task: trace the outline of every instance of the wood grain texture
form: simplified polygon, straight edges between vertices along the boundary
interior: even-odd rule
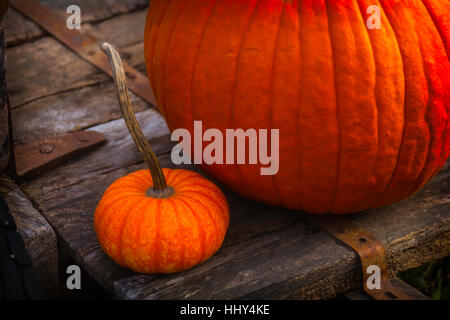
[[[8,78],[13,109],[12,113],[16,144],[21,144],[66,132],[82,130],[98,124],[121,118],[121,114],[114,95],[113,86],[108,77],[86,62],[57,41],[48,36],[33,42],[11,48],[7,52],[9,62],[8,67]],[[145,64],[143,52],[142,32],[131,33],[131,29],[124,28],[126,24],[131,24],[135,27],[140,23],[145,24],[145,9],[134,13],[118,17],[93,25],[86,25],[86,29],[100,39],[116,39],[112,42],[120,49],[122,58],[141,72],[145,72]],[[131,98],[136,112],[149,108],[148,104],[131,92]],[[47,119],[51,119],[53,123],[49,126]],[[108,24],[108,28],[104,28],[104,24]],[[28,123],[25,127],[20,123]],[[99,96],[98,92],[104,93]]]
[[[41,287],[49,297],[54,296],[58,289],[58,262],[57,239],[55,234],[51,226],[40,213],[33,206],[17,185],[4,175],[0,176],[0,194],[5,200],[16,223],[18,231],[23,238]]]
[[[149,0],[100,0],[92,1],[86,0],[73,2],[69,0],[57,1],[42,0],[41,2],[53,10],[62,17],[67,18],[66,10],[68,6],[74,4],[79,5],[82,13],[82,24],[94,23],[112,18],[119,15],[138,10],[144,9],[148,6]],[[9,8],[9,11],[5,18],[5,26],[8,31],[6,37],[8,46],[15,46],[25,42],[33,41],[46,35],[46,32],[40,28],[37,24],[25,18],[13,8]]]
[[[9,7],[8,12],[4,19],[4,24],[6,31],[6,40],[8,47],[11,47],[25,42],[34,40],[41,37],[45,35],[45,32],[35,23],[27,19],[13,8]]]
[[[75,90],[46,97],[12,110],[13,123],[15,143],[17,145],[37,140],[64,133],[83,130],[99,124],[120,118],[121,114],[116,100],[114,94],[114,89],[112,83],[105,82],[98,85],[85,87]],[[134,107],[137,112],[147,109],[149,105],[135,95],[131,93],[131,97]],[[99,92],[105,93],[99,96]],[[51,119],[51,126],[48,119]]]

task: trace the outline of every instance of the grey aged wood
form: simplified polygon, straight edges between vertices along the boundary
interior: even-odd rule
[[[28,252],[32,260],[33,268],[36,272],[40,284],[46,295],[55,297],[58,291],[58,262],[57,239],[55,234],[51,226],[45,219],[34,207],[17,185],[4,175],[0,175],[0,194],[5,200],[16,223],[18,230],[24,241]]]
[[[113,91],[113,86],[109,78],[81,59],[57,41],[49,37],[45,37],[34,42],[11,48],[7,52],[9,62],[8,67],[8,80],[10,84],[12,111],[16,144],[24,143],[61,133],[85,129],[98,124],[117,119],[121,116]],[[123,59],[141,71],[145,71],[145,66],[142,41],[138,42],[139,38],[143,39],[143,32],[134,32],[132,36],[125,36],[132,31],[124,27],[128,22],[133,25],[145,23],[145,10],[126,15],[119,16],[95,25],[85,25],[86,30],[92,31],[100,39],[111,40],[121,50]],[[132,102],[137,112],[146,109],[149,105],[131,93]],[[110,93],[98,95],[98,92]],[[108,24],[108,29],[102,25]],[[52,123],[47,122],[51,119]]]
[[[11,47],[27,41],[31,41],[43,36],[45,33],[40,27],[33,22],[26,19],[19,13],[13,8],[10,7],[4,21],[4,25],[6,30],[8,30],[6,35],[6,39],[8,47]]]
[[[8,81],[11,93],[11,104],[14,109],[32,101],[42,98],[89,86],[93,86],[109,80],[108,76],[99,71],[87,62],[81,59],[62,44],[49,36],[38,40],[7,49],[8,69]],[[145,10],[130,14],[117,17],[99,24],[82,26],[84,31],[93,33],[99,40],[99,44],[104,41],[110,42],[122,51],[124,60],[144,72],[143,37],[143,30],[139,32],[133,32],[124,25],[144,25],[146,12]]]
[[[230,203],[230,227],[223,246],[212,259],[186,272],[172,275],[139,275],[119,267],[104,254],[97,241],[93,227],[93,214],[96,206],[106,188],[115,180],[130,172],[146,167],[120,116],[120,110],[116,102],[111,80],[86,63],[52,38],[46,37],[10,48],[7,53],[15,74],[22,72],[29,80],[22,82],[19,76],[11,75],[10,81],[13,87],[14,127],[18,135],[18,143],[61,132],[92,128],[106,135],[108,143],[89,155],[75,158],[21,186],[26,194],[54,228],[64,254],[70,254],[95,280],[120,299],[279,298],[296,299],[300,298],[323,299],[360,287],[362,278],[358,258],[355,252],[307,221],[303,213],[269,206],[243,198],[223,188]],[[403,202],[387,207],[352,215],[351,220],[358,226],[365,228],[379,238],[386,247],[391,276],[395,273],[450,254],[450,167],[447,163],[447,167],[418,194]],[[100,39],[109,41],[119,47],[124,59],[144,72],[145,68],[143,53],[142,31],[146,10],[135,11],[141,2],[131,0],[126,3],[138,3],[131,13],[120,15],[107,15],[100,10],[85,29]],[[133,103],[138,113],[138,120],[163,166],[173,167],[169,154],[172,144],[164,119],[157,111],[135,97]],[[42,61],[45,54],[55,60],[51,66]],[[66,1],[52,1],[56,7],[64,8]],[[107,20],[96,23],[101,15]],[[124,10],[115,9],[111,12],[129,12]],[[114,8],[120,1],[111,1]],[[193,166],[183,166],[197,171]]]
[[[77,3],[82,11],[82,23],[94,23],[98,21],[103,21],[122,14],[143,9],[148,5],[149,0],[80,0],[75,2],[70,0],[60,1],[47,0],[42,2],[63,17],[67,17],[66,11],[68,6]],[[5,27],[9,30],[6,39],[9,46],[14,46],[25,42],[29,42],[38,39],[46,34],[37,24],[25,18],[13,8],[10,9],[5,19]],[[13,4],[14,0],[9,1]]]

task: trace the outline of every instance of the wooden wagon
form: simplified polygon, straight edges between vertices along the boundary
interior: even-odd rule
[[[223,246],[213,258],[189,271],[171,275],[141,275],[119,267],[103,253],[97,241],[93,226],[93,212],[105,189],[116,179],[145,166],[124,124],[115,97],[113,83],[109,76],[86,60],[85,52],[77,53],[37,23],[22,9],[24,1],[13,1],[4,22],[7,51],[7,80],[16,152],[45,144],[59,144],[55,136],[93,130],[105,135],[107,142],[93,151],[83,155],[72,155],[59,165],[53,165],[44,172],[31,178],[16,180],[5,174],[0,178],[0,192],[8,202],[28,249],[42,286],[51,298],[65,291],[66,266],[77,263],[83,270],[83,277],[91,278],[116,299],[328,299],[361,287],[363,277],[360,258],[356,252],[311,221],[307,214],[269,206],[246,199],[224,189],[230,203],[231,224]],[[389,274],[392,278],[399,272],[450,254],[450,168],[449,163],[419,194],[397,204],[349,216],[347,221],[378,239],[385,249]],[[78,0],[82,11],[82,33],[100,41],[108,41],[117,47],[127,64],[144,75],[143,31],[148,0]],[[132,101],[145,133],[164,167],[172,167],[170,134],[162,117],[155,107],[137,95],[132,93]],[[47,1],[40,2],[64,22],[67,7],[75,2],[70,0]]]

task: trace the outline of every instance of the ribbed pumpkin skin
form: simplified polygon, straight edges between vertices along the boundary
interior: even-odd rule
[[[171,130],[186,128],[193,134],[193,120],[203,120],[203,130],[216,127],[224,132],[226,128],[280,129],[280,170],[276,176],[260,176],[260,165],[221,165],[203,166],[204,170],[242,195],[276,205],[318,213],[349,213],[386,205],[399,201],[416,192],[443,167],[450,151],[450,131],[448,117],[450,105],[450,68],[448,56],[450,51],[450,2],[446,0],[385,0],[381,1],[357,0],[151,0],[145,35],[145,50],[148,74],[158,104]],[[381,7],[381,30],[371,30],[366,27],[367,9],[371,4]]]
[[[195,172],[184,170],[163,169],[168,185],[174,188],[175,193],[167,199],[157,199],[146,196],[147,190],[153,185],[149,170],[143,170],[133,173],[114,182],[105,192],[95,212],[94,220],[97,237],[104,251],[119,265],[143,273],[170,273],[186,270],[208,259],[219,249],[224,239],[229,221],[229,214],[227,201],[218,187]]]

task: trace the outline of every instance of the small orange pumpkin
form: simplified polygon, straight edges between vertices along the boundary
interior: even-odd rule
[[[161,169],[155,156],[141,130],[132,110],[125,81],[125,77],[120,57],[111,45],[104,43],[102,49],[110,59],[117,89],[117,95],[128,127],[139,149],[143,153],[150,170],[142,170],[123,177],[112,184],[105,192],[95,212],[94,218],[95,230],[99,241],[105,253],[121,266],[143,273],[170,273],[186,270],[210,258],[221,246],[229,224],[229,212],[226,198],[218,187],[197,173],[186,170]]]

